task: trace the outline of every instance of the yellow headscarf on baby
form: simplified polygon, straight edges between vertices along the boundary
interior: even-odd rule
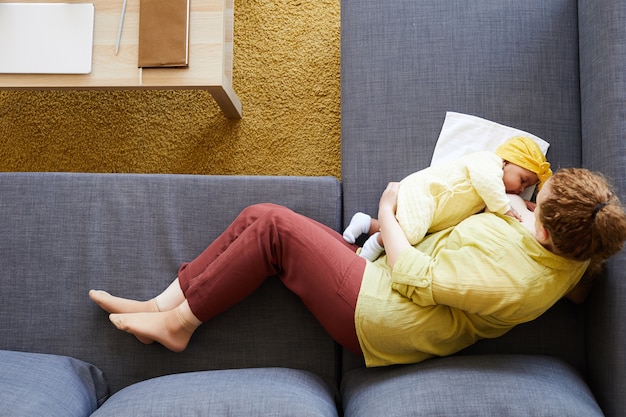
[[[503,159],[537,174],[539,180],[538,189],[541,189],[542,185],[552,176],[550,165],[537,143],[532,139],[522,136],[518,136],[508,140],[497,148],[495,153]]]

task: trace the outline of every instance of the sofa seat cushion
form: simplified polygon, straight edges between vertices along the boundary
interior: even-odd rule
[[[356,369],[347,372],[342,383],[341,391],[345,417],[455,416],[459,417],[472,416],[520,416],[589,417],[603,415],[591,392],[577,372],[570,366],[558,359],[542,356],[520,355],[471,355],[432,359],[418,364],[385,368]]]
[[[129,417],[148,416],[205,416],[218,417],[222,416],[237,417],[269,416],[273,417],[288,416],[312,417],[317,416],[337,416],[336,390],[319,377],[309,372],[284,368],[252,368],[248,369],[204,371],[176,374],[159,377],[133,384],[112,395],[93,416],[98,417],[110,416],[114,417],[125,416]]]
[[[70,357],[44,354],[0,350],[0,412],[0,416],[15,417],[50,416],[78,417],[89,416],[108,396],[108,386],[101,371],[93,365]]]

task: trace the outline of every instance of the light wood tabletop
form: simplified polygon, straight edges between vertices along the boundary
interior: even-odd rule
[[[122,8],[124,0],[95,0],[89,1],[63,0],[67,3],[93,3],[95,8],[94,37],[92,71],[88,74],[0,74],[0,89],[122,89],[127,88],[190,89],[202,89],[209,90],[227,118],[242,118],[242,105],[232,86],[234,7],[234,0],[190,0],[189,66],[185,68],[138,68],[139,0],[127,0],[119,51],[116,56],[115,51]],[[37,2],[56,2],[51,0],[37,0]]]

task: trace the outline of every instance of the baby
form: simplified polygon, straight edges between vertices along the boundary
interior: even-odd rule
[[[415,246],[427,234],[453,226],[469,216],[485,209],[496,213],[508,215],[522,221],[524,220],[512,206],[506,194],[521,194],[526,188],[538,184],[539,189],[552,174],[550,165],[536,142],[528,137],[519,136],[509,139],[493,152],[477,152],[467,155],[449,163],[427,168],[409,175],[401,181],[398,197],[396,217],[410,243]],[[384,250],[377,220],[364,213],[359,212],[354,215],[342,236],[348,243],[354,243],[360,235],[370,234],[359,255],[373,262]],[[534,204],[526,201],[527,208],[534,210]]]

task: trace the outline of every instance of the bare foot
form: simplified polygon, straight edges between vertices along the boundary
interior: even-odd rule
[[[156,341],[174,352],[182,352],[186,348],[193,333],[200,323],[194,316],[192,320],[186,320],[178,308],[167,312],[147,313],[111,314],[109,317],[112,323],[119,329],[132,334],[143,343],[150,343]]]
[[[147,301],[138,301],[114,296],[104,291],[98,290],[89,290],[89,297],[104,310],[110,313],[129,313],[152,312],[158,312],[159,309],[154,298]]]

